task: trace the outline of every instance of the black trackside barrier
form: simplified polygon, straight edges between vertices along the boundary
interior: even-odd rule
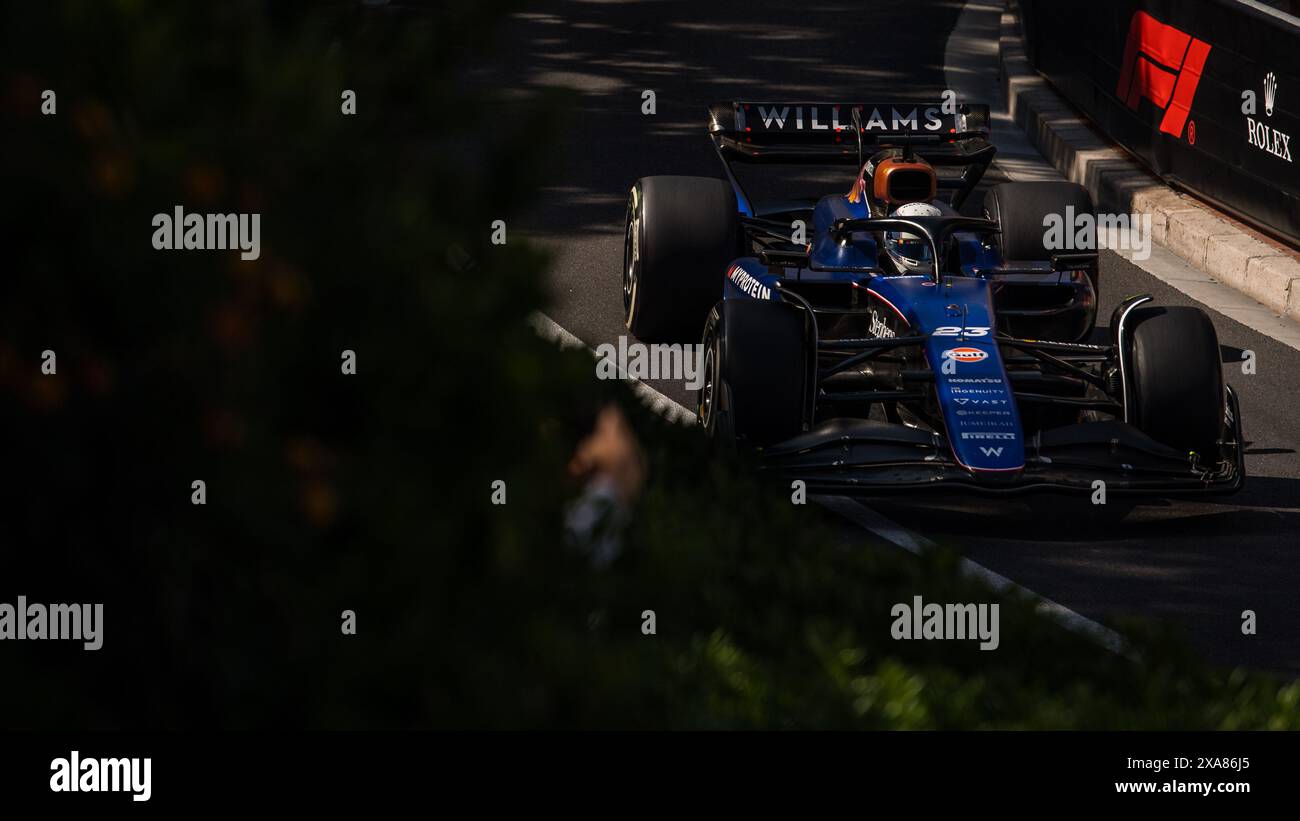
[[[1272,6],[1241,0],[1019,0],[1030,63],[1107,135],[1138,157],[1165,181],[1194,193],[1282,240],[1300,247],[1300,20]]]

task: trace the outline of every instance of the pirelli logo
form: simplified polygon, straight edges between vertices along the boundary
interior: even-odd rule
[[[1136,110],[1141,99],[1146,98],[1164,111],[1159,127],[1162,132],[1181,137],[1189,116],[1191,107],[1211,46],[1172,26],[1162,23],[1144,11],[1137,11],[1131,18],[1116,95],[1132,110]]]

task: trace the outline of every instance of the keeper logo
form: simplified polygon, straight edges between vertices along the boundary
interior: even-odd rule
[[[1164,111],[1159,130],[1177,137],[1182,136],[1211,46],[1172,26],[1162,23],[1142,10],[1132,16],[1126,40],[1121,72],[1115,94],[1132,110],[1137,110],[1140,100],[1145,98]]]

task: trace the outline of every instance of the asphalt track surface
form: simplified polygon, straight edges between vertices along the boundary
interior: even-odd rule
[[[703,130],[707,103],[735,99],[881,99],[939,95],[944,85],[944,48],[963,3],[920,0],[809,3],[629,2],[534,2],[513,18],[503,33],[507,59],[480,77],[527,95],[552,86],[573,89],[564,142],[538,206],[523,229],[553,251],[551,318],[593,348],[623,333],[620,275],[626,191],[637,177],[659,174],[719,175],[718,162]],[[1236,496],[1186,500],[1143,499],[1134,505],[1093,506],[1087,497],[1037,496],[1008,500],[950,494],[864,499],[873,510],[1090,619],[1105,623],[1132,616],[1171,622],[1193,647],[1215,662],[1300,673],[1300,352],[1220,315],[1209,305],[1224,353],[1226,379],[1240,394],[1247,449],[1247,486]],[[1102,252],[1100,337],[1113,306],[1128,294],[1151,293],[1159,305],[1199,304],[1113,253]],[[773,177],[767,185],[747,179],[755,200],[807,193],[846,190],[852,173],[846,166],[816,178]],[[694,399],[681,383],[658,381],[653,387],[691,407]],[[871,533],[844,523],[844,531],[866,547],[886,544]],[[642,91],[654,90],[658,110],[651,116],[641,114]],[[1239,360],[1243,349],[1255,352],[1256,374],[1243,375]],[[1244,610],[1257,613],[1257,635],[1241,634]],[[809,516],[828,514],[810,505]]]

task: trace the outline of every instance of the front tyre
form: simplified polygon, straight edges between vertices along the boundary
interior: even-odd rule
[[[735,438],[730,422],[729,403],[721,375],[723,327],[722,312],[723,303],[719,302],[710,312],[706,321],[702,345],[703,351],[703,381],[697,393],[696,411],[697,421],[709,439],[724,447],[734,446]]]
[[[1201,456],[1203,466],[1212,466],[1218,459],[1223,427],[1225,396],[1220,351],[1215,328],[1203,310],[1191,307],[1148,307],[1133,309],[1123,331],[1128,337],[1123,351],[1131,371],[1127,380],[1130,394],[1126,399],[1128,421],[1159,442],[1185,453],[1196,452]]]
[[[709,312],[704,335],[704,380],[697,396],[697,419],[708,436],[723,447],[741,443],[752,446],[772,444],[794,436],[803,430],[811,358],[802,310],[780,301],[738,299],[721,301]]]

